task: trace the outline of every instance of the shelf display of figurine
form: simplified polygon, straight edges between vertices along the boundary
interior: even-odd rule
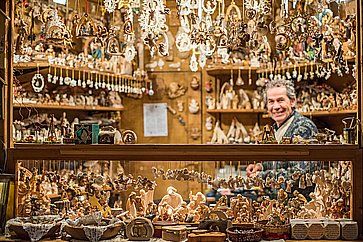
[[[87,131],[86,137],[90,139],[95,143],[103,143],[102,139],[107,140],[105,136],[109,137],[111,133],[102,131],[103,126],[104,127],[116,126],[116,122],[114,119],[94,117],[89,117],[85,120],[81,120],[76,116],[73,121],[69,121],[67,117],[67,113],[63,112],[62,116],[58,119],[54,114],[40,113],[30,116],[28,118],[21,120],[15,120],[13,124],[13,139],[15,143],[45,143],[52,144],[56,143],[60,144],[67,143],[75,143],[76,139],[83,137],[83,133],[78,135],[77,132],[83,126],[84,128],[96,125],[101,128],[101,133],[97,129],[97,133],[93,134]],[[134,137],[129,139],[134,141],[135,143],[137,139],[136,134],[130,130],[126,132],[120,132],[115,129],[112,136],[112,143],[118,144],[123,143],[128,143],[121,137],[124,133],[127,137],[127,132],[132,132],[129,134]],[[86,143],[86,141],[80,141]]]
[[[90,107],[88,108],[97,107],[108,107],[119,108],[120,110],[124,107],[122,104],[122,100],[120,96],[117,92],[111,91],[106,93],[105,91],[101,91],[96,94],[91,92],[84,95],[80,94],[76,95],[58,93],[54,94],[30,93],[21,88],[19,88],[14,96],[13,102],[16,107],[24,105],[22,106],[26,107],[28,105],[40,106],[45,105],[51,106],[82,107]]]
[[[55,213],[59,216],[48,226],[43,226],[33,241],[39,240],[56,224],[63,224],[60,228],[75,239],[88,239],[92,241],[114,237],[122,231],[134,238],[143,236],[141,232],[132,232],[138,219],[145,218],[142,223],[151,238],[150,229],[154,229],[152,223],[197,224],[199,229],[212,230],[218,228],[218,232],[227,233],[231,226],[247,225],[268,231],[285,239],[289,238],[290,222],[297,219],[334,220],[351,218],[352,168],[349,161],[326,162],[315,161],[287,162],[270,162],[254,163],[238,162],[237,166],[230,164],[231,170],[214,177],[203,171],[197,171],[186,168],[174,169],[152,168],[153,179],[138,175],[124,174],[125,163],[115,161],[32,161],[24,160],[18,162],[17,168],[18,176],[17,196],[18,200],[17,212],[19,216],[26,216],[30,219],[17,223],[31,223],[42,216],[50,219]],[[157,187],[159,178],[164,181],[185,183],[194,182],[205,185],[214,191],[225,189],[230,191],[230,196],[222,195],[213,207],[203,192],[190,192],[188,197],[183,197],[174,186],[170,185],[159,199],[155,197],[155,189],[166,189]],[[8,222],[8,228],[13,229],[16,220]],[[244,169],[249,170],[246,176],[242,174]],[[249,169],[254,166],[258,169]]]

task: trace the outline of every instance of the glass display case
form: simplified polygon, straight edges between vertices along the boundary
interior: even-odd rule
[[[354,175],[361,170],[360,151],[356,145],[332,145],[324,147],[317,145],[168,145],[126,145],[122,146],[92,145],[51,145],[47,146],[25,145],[16,145],[12,157],[15,163],[17,185],[16,190],[16,200],[17,216],[35,217],[56,215],[66,219],[67,226],[80,228],[80,218],[98,215],[100,220],[117,219],[116,225],[123,223],[119,230],[127,234],[129,222],[141,218],[147,232],[147,221],[151,222],[154,232],[165,225],[179,225],[210,229],[209,216],[214,216],[212,220],[220,220],[227,219],[230,232],[224,230],[227,236],[232,236],[234,230],[245,224],[263,227],[265,238],[298,238],[289,231],[303,220],[306,224],[319,221],[322,227],[326,222],[344,225],[352,220],[360,222],[359,209],[361,198],[360,188]],[[80,232],[74,233],[66,231],[70,237],[77,238]],[[142,234],[135,233],[136,238]]]

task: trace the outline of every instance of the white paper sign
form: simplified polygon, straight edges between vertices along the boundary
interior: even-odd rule
[[[144,123],[144,136],[146,137],[161,136],[168,136],[168,132],[167,111],[167,104],[165,103],[148,103],[150,104],[145,104],[143,105]]]

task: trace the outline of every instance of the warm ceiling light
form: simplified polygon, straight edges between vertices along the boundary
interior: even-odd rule
[[[67,1],[68,0],[53,0],[53,2],[64,5],[66,5]]]

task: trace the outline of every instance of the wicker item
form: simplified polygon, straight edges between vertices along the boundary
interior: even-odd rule
[[[291,235],[292,239],[296,239],[300,240],[305,239],[307,238],[308,230],[308,225],[306,221],[297,221],[295,222],[291,222]]]
[[[263,235],[263,239],[268,240],[287,239],[291,238],[290,237],[291,228],[291,224],[281,225],[276,226],[274,225],[267,225],[267,221],[259,221],[258,224],[258,226],[262,228],[264,230]]]
[[[308,233],[308,238],[311,239],[321,239],[323,238],[325,233],[325,229],[322,222],[309,222]]]
[[[340,223],[336,221],[326,221],[325,223],[324,221],[325,231],[324,238],[330,240],[338,240],[340,237]]]
[[[227,236],[230,241],[235,242],[248,242],[259,241],[262,239],[263,229],[261,228],[246,228],[238,226],[233,226],[227,229]]]
[[[347,240],[356,240],[358,237],[358,226],[357,222],[353,221],[346,221],[344,222],[340,222],[341,226],[341,233],[342,239]]]

